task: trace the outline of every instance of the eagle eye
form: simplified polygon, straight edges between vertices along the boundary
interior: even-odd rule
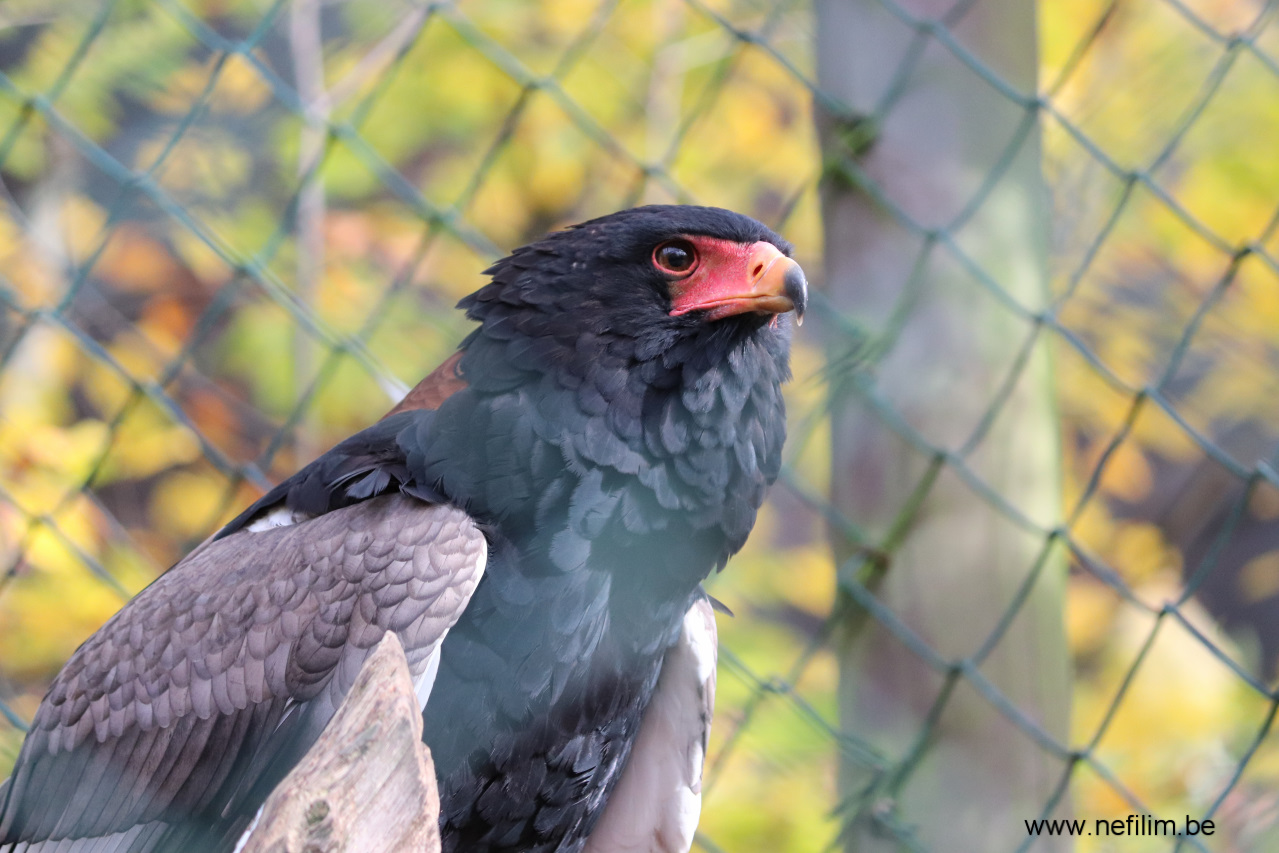
[[[668,274],[683,275],[692,270],[697,262],[697,255],[696,250],[692,243],[683,239],[674,239],[659,244],[653,252],[653,263],[661,271]]]

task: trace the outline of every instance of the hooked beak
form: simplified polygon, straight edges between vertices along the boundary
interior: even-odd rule
[[[672,316],[679,316],[694,311],[705,311],[707,321],[745,313],[776,315],[795,311],[797,324],[801,324],[807,304],[807,280],[799,264],[770,243],[761,240],[745,248],[745,264],[705,265],[686,281],[672,287]]]

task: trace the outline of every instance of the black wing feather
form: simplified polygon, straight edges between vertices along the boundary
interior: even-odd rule
[[[265,512],[280,505],[306,516],[317,516],[380,495],[397,491],[431,503],[446,503],[446,497],[430,485],[416,480],[407,460],[418,436],[429,433],[434,415],[432,410],[407,410],[389,416],[338,444],[271,490],[218,532],[213,539],[220,539],[244,528]]]

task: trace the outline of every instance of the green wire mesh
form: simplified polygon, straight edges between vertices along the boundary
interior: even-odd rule
[[[917,3],[878,0],[915,40],[874,114],[859,116],[817,85],[812,45],[822,12],[796,0],[596,0],[435,2],[183,0],[10,3],[0,7],[0,731],[0,775],[7,771],[46,683],[78,643],[124,601],[271,483],[387,410],[396,395],[446,356],[466,330],[452,303],[479,285],[488,262],[550,228],[642,202],[708,202],[749,212],[790,237],[817,287],[813,309],[828,341],[798,337],[786,468],[751,543],[712,588],[739,616],[722,622],[720,693],[699,845],[704,850],[834,850],[848,821],[869,820],[891,849],[926,850],[893,796],[921,769],[956,686],[966,684],[1065,769],[1037,819],[1058,815],[1068,797],[1080,818],[1188,813],[1230,826],[1217,836],[1126,840],[1123,849],[1265,850],[1276,838],[1273,655],[1260,628],[1279,592],[1279,543],[1266,544],[1279,513],[1278,390],[1279,196],[1279,36],[1274,2],[1043,1],[1040,92],[1011,87],[953,33],[974,2],[951,3],[937,19],[920,16]],[[922,263],[885,328],[859,330],[820,294],[822,180],[850,181],[928,248],[952,258],[1027,331],[1019,356],[966,443],[936,447],[880,392],[873,368],[914,318],[912,290],[927,283]],[[953,660],[932,649],[856,572],[835,570],[827,535],[858,543],[863,564],[889,571],[919,509],[941,476],[958,476],[978,499],[1043,542],[1021,590],[974,654]],[[822,158],[813,112],[840,120],[852,154],[909,95],[916,62],[928,51],[943,49],[1026,116],[977,194],[943,230],[916,223],[849,158]],[[1047,528],[982,479],[968,463],[1043,338],[1057,358],[1067,491],[1064,518]],[[1032,309],[1007,292],[957,238],[1026,139],[1041,128],[1056,213],[1052,302]],[[839,725],[833,634],[852,612],[877,622],[937,674],[943,685],[910,748],[897,756]],[[1060,549],[1071,555],[1068,621],[1076,680],[1074,724],[1068,742],[1042,729],[981,671]],[[877,540],[830,502],[830,398],[853,393],[929,465],[889,534]],[[838,790],[839,762],[866,768],[872,783],[856,791]],[[1078,849],[1112,849],[1082,837]]]

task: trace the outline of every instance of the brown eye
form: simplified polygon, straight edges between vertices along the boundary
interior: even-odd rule
[[[653,257],[655,265],[664,272],[676,274],[683,274],[692,269],[697,260],[696,251],[693,245],[687,240],[677,239],[660,244],[655,250]]]

